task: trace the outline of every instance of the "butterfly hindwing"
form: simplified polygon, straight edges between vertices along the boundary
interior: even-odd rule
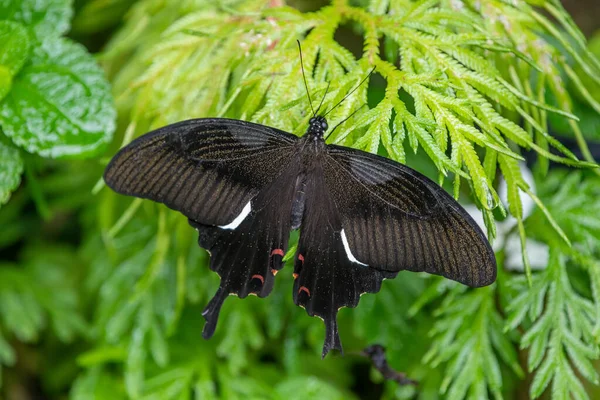
[[[307,174],[305,214],[302,223],[299,242],[295,259],[294,278],[294,302],[306,309],[308,315],[321,317],[325,324],[325,341],[322,354],[323,358],[331,349],[343,350],[339,338],[336,319],[338,310],[343,307],[356,307],[362,294],[379,292],[382,279],[395,277],[396,273],[368,267],[352,261],[347,256],[344,244],[342,223],[338,209],[325,184],[322,166],[317,163],[314,170]]]
[[[409,168],[381,157],[367,153],[332,145],[329,146],[324,169],[327,187],[338,207],[350,250],[359,262],[387,271],[396,272],[403,270],[421,271],[444,276],[473,287],[489,285],[496,279],[496,264],[494,254],[484,234],[467,212],[442,188],[424,176]]]
[[[226,296],[233,294],[243,298],[250,294],[254,294],[260,297],[266,297],[272,290],[275,276],[283,266],[283,257],[287,251],[291,222],[290,218],[295,188],[293,182],[298,173],[299,163],[292,162],[286,170],[249,202],[251,212],[233,229],[204,225],[190,219],[190,224],[199,230],[199,244],[211,253],[210,268],[221,277],[220,286],[216,294],[202,313],[207,321],[203,331],[203,336],[208,339],[214,333],[220,309]]]
[[[225,225],[241,212],[249,200],[279,175],[288,163],[296,137],[282,131],[248,122],[224,119],[194,119],[166,126],[138,138],[125,147],[112,159],[105,172],[104,179],[111,188],[120,193],[149,199],[160,202],[175,210],[179,211],[192,220],[208,225]]]

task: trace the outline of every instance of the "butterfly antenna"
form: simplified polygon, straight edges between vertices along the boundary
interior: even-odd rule
[[[328,137],[332,135],[335,130],[341,125],[353,116],[361,109],[368,104],[366,104],[366,103],[364,104],[358,108],[347,117],[336,125],[333,129],[329,132]]]
[[[300,41],[298,40],[297,39],[297,43],[298,45],[300,58],[301,64],[302,73],[305,86],[307,95],[308,97],[310,106],[313,113],[313,117],[317,116],[316,115],[315,111],[312,105],[312,101],[310,95],[307,83],[304,69],[303,64],[303,59]]]
[[[323,104],[325,98],[328,92],[330,85],[331,82],[328,82],[328,85],[320,103],[319,106],[316,111],[316,113],[317,115],[320,109]]]
[[[376,67],[373,67],[367,76],[353,89],[345,96],[334,106],[322,116],[324,117],[329,113],[335,109],[337,107],[346,99],[353,93],[366,81],[367,81],[372,74],[375,70]]]

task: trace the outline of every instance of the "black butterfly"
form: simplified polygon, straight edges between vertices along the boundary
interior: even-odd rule
[[[231,293],[243,298],[252,293],[264,298],[271,292],[276,274],[284,267],[282,260],[287,251],[290,231],[300,228],[300,237],[294,260],[294,302],[305,309],[309,315],[323,318],[326,330],[323,357],[333,348],[342,350],[335,318],[340,307],[356,307],[362,294],[378,292],[383,279],[395,277],[402,270],[438,274],[473,287],[488,285],[495,281],[496,267],[494,254],[481,230],[465,210],[437,184],[407,166],[373,154],[325,143],[324,134],[328,128],[325,117],[318,116],[311,119],[305,136],[298,137],[277,129],[244,121],[225,119],[194,119],[166,126],[138,138],[118,152],[106,169],[104,179],[111,188],[120,193],[158,201],[184,214],[199,232],[199,245],[211,253],[210,268],[221,276],[220,288],[202,313],[206,321],[202,337],[210,338],[215,330],[219,312],[225,298]]]

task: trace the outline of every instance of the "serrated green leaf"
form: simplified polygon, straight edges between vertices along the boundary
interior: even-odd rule
[[[391,152],[391,155],[395,155],[394,151],[391,147],[389,138],[391,137],[388,126],[391,113],[391,107],[387,104],[380,103],[377,108],[372,110],[376,117],[373,121],[369,120],[370,125],[366,133],[359,138],[352,146],[353,148],[363,149],[368,152],[376,154],[378,150],[379,144],[382,139],[386,134],[384,131],[388,131],[387,136],[388,140],[383,139],[384,147],[387,143],[386,150],[388,147]]]
[[[549,333],[541,333],[534,337],[529,347],[528,364],[527,366],[529,371],[532,371],[538,368],[544,356],[546,351],[546,347],[548,343]]]
[[[164,333],[160,331],[158,326],[155,322],[150,329],[150,348],[153,358],[157,364],[161,367],[165,367],[168,363],[169,359],[169,354],[167,344],[164,338]]]
[[[493,149],[487,149],[485,154],[483,166],[487,177],[492,184],[496,178],[496,170],[498,162],[497,163],[498,152]]]
[[[132,317],[135,313],[137,307],[137,303],[129,302],[124,305],[116,311],[107,322],[105,329],[105,333],[108,341],[111,342],[116,342],[124,333],[130,326]]]
[[[126,362],[126,368],[124,378],[127,392],[131,398],[136,398],[141,396],[143,390],[144,374],[144,363],[146,359],[146,352],[144,346],[145,336],[145,332],[138,327],[133,332],[129,346]]]
[[[80,354],[77,360],[78,365],[85,367],[90,367],[111,362],[120,362],[125,360],[127,356],[127,351],[124,347],[118,346],[105,346],[90,350],[84,353]]]
[[[571,345],[566,347],[567,353],[573,364],[583,376],[594,384],[598,384],[598,374],[590,360],[590,358],[597,358],[597,352],[591,352],[577,339],[569,335],[565,336],[570,337],[567,342]]]
[[[154,399],[175,399],[183,397],[189,389],[194,375],[194,370],[185,366],[184,367],[168,369],[164,372],[147,380],[144,389],[146,394],[140,398],[147,400]]]
[[[516,349],[509,336],[504,333],[503,326],[503,322],[499,318],[494,330],[492,328],[490,336],[493,345],[501,359],[509,366],[518,377],[523,378],[525,375],[520,365]]]
[[[517,160],[516,160],[499,153],[498,158],[499,164],[507,182],[509,209],[514,218],[521,219],[522,217],[522,202],[519,193],[519,185],[522,181],[521,172]]]
[[[110,142],[115,126],[115,113],[109,88],[101,70],[83,47],[67,39],[47,38],[40,47],[36,47],[30,60],[14,80],[12,89],[0,106],[0,124],[5,134],[11,138],[13,142],[31,152],[47,157],[87,157],[98,153]]]
[[[43,39],[49,36],[58,36],[67,32],[70,27],[70,22],[73,12],[70,0],[0,0],[0,15],[4,19],[15,21],[32,28],[38,38]]]
[[[537,294],[532,291],[531,293],[534,298],[531,303],[527,304],[523,304],[523,308],[527,309],[528,304],[530,307],[529,314],[530,320],[537,320],[540,316],[545,306],[545,301],[546,295],[548,288],[548,286],[544,284],[546,282],[543,282]]]
[[[510,304],[506,308],[509,313],[506,323],[505,331],[511,330],[517,327],[524,319],[527,314],[528,309],[527,306],[530,301],[529,293],[526,292],[521,294],[512,300]]]
[[[495,208],[498,202],[498,198],[496,193],[489,182],[482,165],[472,145],[467,142],[460,134],[458,134],[462,157],[468,169],[472,179],[471,180],[475,189],[476,194],[481,204],[487,209],[491,209]]]
[[[478,365],[470,360],[465,364],[465,366],[460,372],[449,388],[447,394],[447,399],[457,400],[464,399],[466,393],[473,380],[476,379],[476,366]]]
[[[533,338],[547,331],[550,327],[553,322],[553,314],[547,313],[539,319],[536,322],[523,336],[521,340],[522,345],[527,347],[531,345]]]
[[[24,167],[22,159],[17,149],[0,141],[0,206],[4,204],[9,200],[11,192],[15,190],[19,186]]]
[[[3,318],[3,325],[15,334],[17,338],[23,341],[32,341],[37,339],[38,333],[42,327],[40,324],[43,320],[42,308],[32,299],[31,292],[21,295],[11,291],[2,291],[0,294],[0,314]]]
[[[493,391],[499,391],[502,387],[502,377],[500,367],[498,360],[494,354],[490,352],[484,355],[483,359],[484,363],[483,371]]]
[[[539,369],[537,370],[530,388],[530,396],[534,399],[540,396],[544,391],[550,382],[550,381],[554,375],[556,366],[553,361],[553,357],[547,357],[542,363]]]
[[[569,366],[566,366],[565,371],[566,369],[566,374],[567,381],[565,389],[574,399],[579,400],[589,400],[589,397],[582,383]]]

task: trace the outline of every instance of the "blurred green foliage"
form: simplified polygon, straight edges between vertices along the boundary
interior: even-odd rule
[[[7,396],[23,392],[32,397],[87,399],[258,398],[263,399],[372,398],[461,399],[547,397],[555,399],[599,397],[597,365],[600,336],[600,179],[591,169],[550,168],[550,161],[589,168],[593,159],[582,137],[597,138],[600,133],[589,121],[598,117],[600,65],[586,48],[586,42],[558,1],[436,0],[338,0],[313,12],[302,13],[277,1],[239,0],[226,1],[96,0],[77,2],[72,34],[91,44],[103,30],[110,40],[98,58],[103,70],[82,46],[63,36],[69,30],[74,7],[68,0],[0,0],[0,385]],[[291,302],[292,276],[283,270],[269,298],[230,299],[225,303],[214,339],[203,341],[201,310],[218,286],[218,277],[207,269],[208,254],[197,246],[195,233],[181,216],[161,206],[113,194],[99,181],[104,166],[120,145],[153,128],[189,117],[220,116],[252,120],[302,134],[310,117],[295,42],[301,38],[311,96],[320,98],[331,81],[324,108],[333,106],[376,66],[376,75],[330,114],[331,127],[368,102],[327,140],[382,154],[421,170],[479,206],[490,235],[495,237],[500,273],[494,286],[473,290],[443,279],[404,272],[384,283],[380,294],[364,296],[358,308],[339,311],[340,331],[348,354],[319,359],[324,327]],[[384,381],[365,359],[353,354],[372,342],[386,345],[390,364],[421,383],[415,388]],[[543,244],[549,260],[545,269],[531,272],[526,253],[531,239]],[[570,132],[587,164],[548,134],[547,118],[553,126]],[[523,272],[503,268],[511,237],[522,241]],[[523,157],[537,152],[533,186],[524,179]],[[512,229],[496,231],[495,219],[512,221]],[[507,182],[507,204],[498,195],[501,180]],[[116,124],[119,140],[106,150]],[[113,86],[117,115],[104,73]],[[524,205],[537,204],[531,215]]]

